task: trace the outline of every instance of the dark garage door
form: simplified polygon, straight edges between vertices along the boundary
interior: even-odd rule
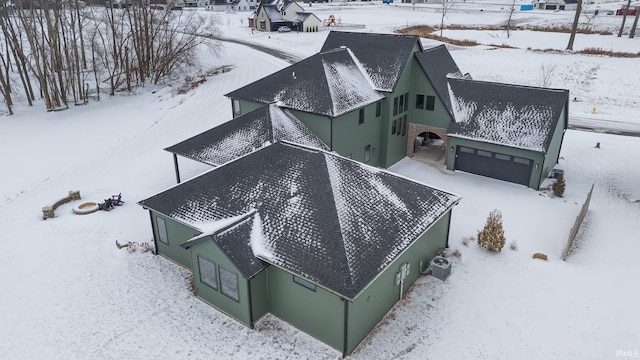
[[[458,146],[456,154],[455,169],[493,178],[520,184],[527,186],[529,185],[533,163],[533,161],[529,159],[467,147]]]

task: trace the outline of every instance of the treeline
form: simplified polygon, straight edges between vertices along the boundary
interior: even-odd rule
[[[0,0],[0,91],[9,114],[13,114],[13,102],[18,99],[25,100],[30,106],[38,99],[42,99],[47,111],[67,108],[71,105],[86,104],[90,95],[98,100],[103,92],[112,95],[117,91],[129,91],[149,83],[157,83],[166,76],[194,64],[197,49],[202,45],[216,48],[210,37],[214,32],[214,22],[204,18],[197,12],[185,12],[140,5],[136,1],[123,8],[115,8],[111,6],[82,6],[83,2],[78,0],[24,0],[17,2]]]

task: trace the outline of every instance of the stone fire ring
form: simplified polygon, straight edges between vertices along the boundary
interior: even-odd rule
[[[99,205],[95,202],[87,202],[80,204],[73,207],[73,212],[80,215],[89,214],[95,212],[99,209]]]

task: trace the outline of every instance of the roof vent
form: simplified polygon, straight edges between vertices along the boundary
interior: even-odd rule
[[[450,275],[451,269],[451,264],[450,260],[440,256],[436,256],[431,260],[430,267],[431,271],[431,275],[439,279],[444,281]]]
[[[348,47],[346,45],[342,45],[341,47],[340,45],[340,49],[345,49]]]

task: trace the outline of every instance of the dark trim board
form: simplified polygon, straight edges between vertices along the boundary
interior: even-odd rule
[[[534,161],[530,159],[468,147],[462,146],[456,146],[455,170],[459,170],[468,172],[479,175],[506,181],[528,186],[530,182]]]

